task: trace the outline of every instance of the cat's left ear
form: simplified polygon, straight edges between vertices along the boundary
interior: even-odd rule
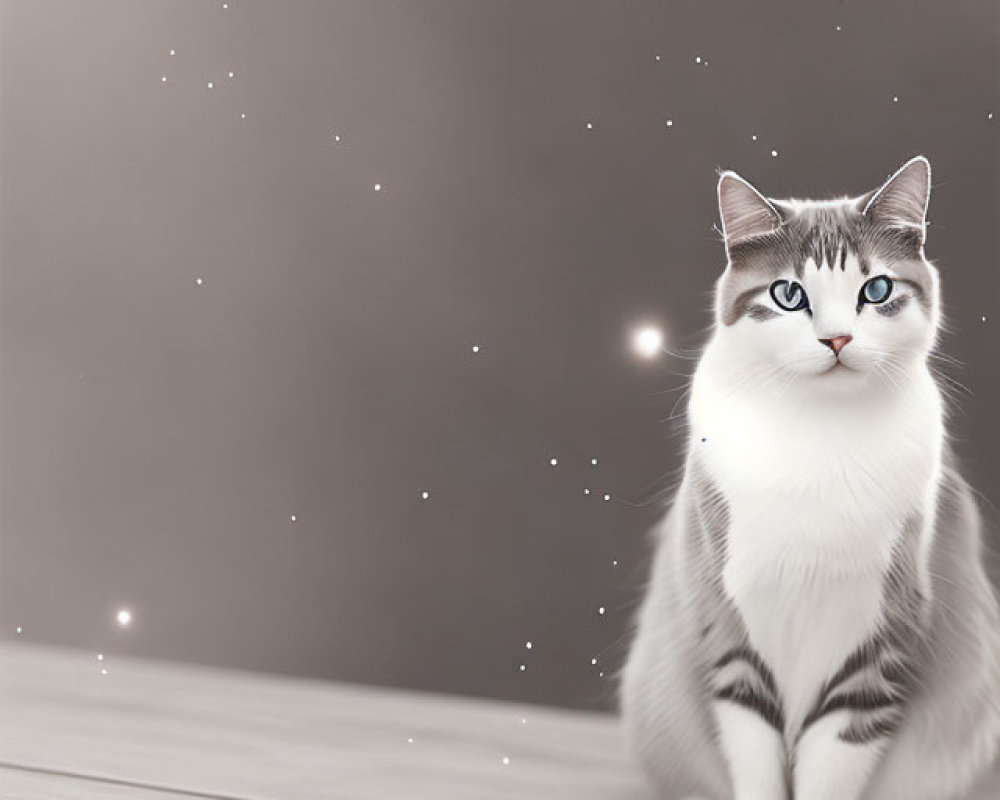
[[[931,174],[929,161],[923,156],[918,156],[905,163],[878,189],[868,197],[863,209],[863,214],[873,221],[882,222],[897,227],[919,229],[921,245],[926,237],[926,214],[929,201]]]

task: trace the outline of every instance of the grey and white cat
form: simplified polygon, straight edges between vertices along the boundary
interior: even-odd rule
[[[729,264],[717,283],[714,331],[698,363],[687,410],[689,441],[684,478],[659,533],[652,577],[622,680],[623,715],[631,744],[667,798],[722,800],[946,800],[961,797],[995,757],[1000,731],[1000,625],[997,603],[982,563],[979,516],[972,493],[958,473],[947,442],[941,394],[927,363],[940,324],[938,272],[923,254],[931,167],[920,156],[906,163],[878,189],[861,196],[821,202],[767,199],[740,176],[725,171],[718,182],[718,198]]]

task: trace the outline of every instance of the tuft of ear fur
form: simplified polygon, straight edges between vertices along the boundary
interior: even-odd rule
[[[929,161],[923,156],[916,156],[907,162],[888,178],[886,182],[871,195],[864,207],[863,213],[873,221],[885,223],[897,227],[916,228],[920,230],[921,245],[926,237],[926,213],[929,201],[931,174]]]
[[[773,205],[752,185],[733,171],[723,171],[720,176],[717,189],[719,210],[727,251],[733,246],[747,240],[772,233],[779,229],[783,220]]]

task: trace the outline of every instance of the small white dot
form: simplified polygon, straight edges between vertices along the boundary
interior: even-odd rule
[[[15,633],[19,635],[22,634],[23,630],[24,629],[20,626],[18,626],[17,625]]]
[[[591,661],[591,665],[597,665],[598,661],[597,658],[592,658]]]
[[[664,338],[662,331],[652,326],[648,326],[639,329],[634,333],[632,342],[634,350],[642,357],[649,359],[655,357],[660,353],[663,346]]]
[[[551,458],[549,463],[552,467],[556,467],[558,464],[558,459],[554,457],[552,458]]]
[[[206,85],[208,89],[212,89],[214,85],[212,81],[206,83]]]
[[[165,76],[161,76],[161,82],[167,82],[167,76],[163,75]]]
[[[597,466],[599,462],[597,458],[596,457],[592,457],[591,461],[591,465],[593,466]]]
[[[983,323],[987,322],[987,317],[988,316],[984,315],[980,318]]]
[[[655,55],[654,57],[656,61],[660,61],[661,60],[661,56],[659,55]]]
[[[527,641],[525,644],[526,649],[532,649],[532,645],[533,646],[531,641]]]
[[[429,499],[430,495],[430,493],[426,490],[421,492],[421,497],[424,501],[425,500]]]
[[[510,758],[506,756],[505,755],[502,759],[502,764],[506,766],[510,764]]]
[[[381,183],[375,183],[374,188],[375,192],[380,192],[382,188],[382,187]]]
[[[600,607],[599,606],[598,613],[600,615],[605,615],[606,610],[604,606]]]
[[[526,725],[527,721],[526,718],[521,718],[521,723],[522,725]]]
[[[289,518],[290,522],[294,523],[297,521],[297,517],[295,514],[291,514]]]
[[[593,125],[591,122],[587,122],[586,124],[586,128],[589,130],[591,130],[593,129]]]
[[[333,136],[335,142],[340,142],[341,138],[339,134],[335,134],[334,137]]]
[[[411,736],[407,739],[407,743],[409,744],[413,744],[414,740]]]
[[[612,565],[615,567],[617,567],[619,563],[617,560],[613,560]]]
[[[107,669],[106,668],[102,668],[101,671],[101,675],[105,675],[105,677],[108,673]]]
[[[519,667],[519,671],[524,672],[526,669],[526,665],[524,664],[520,664]]]
[[[98,653],[96,657],[97,661],[101,662],[102,661],[104,660],[104,656],[102,653]]]
[[[201,278],[196,278],[195,282],[197,283],[195,284],[200,286],[203,285],[203,279]]]
[[[599,672],[599,677],[602,678],[604,677],[604,672],[602,671]]]
[[[756,134],[751,135],[752,141],[757,141],[758,138]]]
[[[899,98],[897,97],[899,96],[893,96],[892,101],[894,103],[898,103]]]
[[[241,119],[244,119],[244,121],[247,117],[246,113],[241,113]]]
[[[130,625],[132,621],[132,613],[127,609],[122,609],[117,612],[116,619],[118,624],[123,627],[126,627]]]
[[[227,3],[223,3],[222,5],[222,9],[225,10],[226,10],[229,8],[229,4]]]
[[[606,501],[610,501],[611,497],[612,496],[608,493],[605,493],[603,496],[603,500]]]
[[[591,490],[588,488],[584,488],[583,490],[583,494],[586,496],[588,496],[591,494]]]
[[[842,31],[842,26],[838,25],[837,25],[835,29],[835,30],[839,32]]]
[[[175,56],[176,54],[176,50],[174,49],[169,50],[169,56]]]
[[[230,79],[234,78],[235,73],[232,71],[231,70],[228,74],[228,76]]]
[[[694,57],[695,63],[699,63],[699,65],[702,61],[702,58],[699,56]]]
[[[988,112],[987,117],[988,120],[992,120],[994,115],[993,112]]]
[[[771,152],[771,156],[774,157],[778,157],[779,154],[777,150],[772,149]]]
[[[473,345],[471,349],[473,353],[477,353],[481,350],[480,349],[478,345]]]
[[[673,125],[674,124],[672,119],[668,119],[666,122],[666,126],[668,127],[672,127]]]

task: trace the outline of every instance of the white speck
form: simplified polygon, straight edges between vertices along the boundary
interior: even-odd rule
[[[478,345],[473,345],[471,349],[473,353],[477,353],[481,350],[480,349]]]
[[[757,141],[758,138],[756,134],[751,135],[752,141]]]
[[[892,101],[894,103],[898,103],[899,98],[897,97],[899,96],[893,96]]]
[[[983,323],[987,322],[987,317],[988,316],[984,315],[980,318]]]
[[[17,626],[15,631],[17,635],[18,635],[22,634],[23,630],[24,629],[20,626]]]
[[[232,71],[231,70],[228,74],[228,76],[230,79],[234,78],[235,73]]]
[[[101,662],[102,661],[104,660],[104,656],[102,653],[98,653],[96,657],[97,661]]]
[[[661,56],[659,55],[655,55],[654,57],[656,61],[660,61],[661,60]]]
[[[335,134],[334,137],[333,136],[335,142],[340,142],[341,138],[339,134]]]
[[[294,523],[297,521],[297,517],[295,514],[291,514],[289,518],[290,522]]]
[[[599,677],[602,678],[604,677],[604,672],[602,671],[600,672],[599,673]]]
[[[549,463],[552,467],[556,467],[558,464],[558,459],[554,457],[552,458],[551,458]]]
[[[603,496],[603,500],[606,501],[610,501],[611,497],[610,493],[605,493]]]
[[[583,490],[583,494],[586,496],[588,496],[591,494],[591,490],[588,488],[584,488]]]
[[[672,127],[673,125],[674,124],[672,119],[668,119],[666,122],[666,126],[668,127]]]
[[[522,725],[526,725],[527,721],[526,718],[521,718],[521,723]]]
[[[524,664],[520,664],[519,667],[519,671],[524,672],[526,669],[526,665]]]
[[[206,85],[208,89],[212,89],[214,85],[212,81],[206,83]]]
[[[411,736],[407,739],[407,743],[409,744],[413,744],[414,740]]]
[[[773,149],[771,151],[771,156],[774,157],[778,157],[779,154],[777,150]]]
[[[660,352],[663,344],[663,335],[661,331],[655,327],[647,326],[636,331],[633,337],[633,347],[638,354],[645,358],[652,358]]]
[[[700,56],[696,56],[694,59],[695,63],[699,63],[699,65],[702,61],[702,59]]]
[[[591,665],[597,665],[598,661],[597,658],[592,658],[591,661]]]
[[[176,54],[176,50],[174,49],[169,50],[169,56],[175,56]]]
[[[589,130],[591,130],[593,129],[593,125],[591,122],[587,122],[586,124],[586,128]]]
[[[203,285],[203,279],[199,277],[200,278],[196,278],[195,283],[196,281],[196,285],[200,286]]]
[[[617,560],[613,560],[612,565],[615,567],[617,567],[619,562]]]
[[[382,188],[382,187],[381,183],[375,183],[374,188],[375,192],[380,192]]]
[[[128,627],[132,621],[132,613],[127,609],[122,609],[117,612],[116,619],[120,627]]]
[[[101,675],[105,675],[105,677],[108,673],[107,669],[106,668],[102,668],[100,672],[101,672]]]
[[[531,641],[527,641],[525,644],[526,649],[530,650],[532,647],[533,646]]]
[[[842,26],[838,25],[837,25],[835,29],[838,32],[842,31]]]
[[[429,499],[430,495],[429,491],[426,491],[426,490],[421,492],[421,497],[424,501],[425,500]]]
[[[599,615],[605,615],[606,610],[605,607],[599,607],[598,612]]]
[[[241,119],[244,119],[244,121],[247,117],[246,113],[241,113]]]
[[[988,120],[992,120],[994,115],[993,112],[988,112],[987,117]]]
[[[161,82],[167,82],[167,76],[163,75],[165,76],[161,76]]]
[[[598,458],[594,457],[592,457],[591,461],[591,465],[593,466],[597,466],[599,462],[598,463]]]
[[[505,755],[502,759],[502,763],[505,767],[506,766],[510,764],[510,758],[506,756]]]
[[[222,9],[225,10],[226,10],[229,8],[229,4],[227,3],[223,3],[222,5]]]

